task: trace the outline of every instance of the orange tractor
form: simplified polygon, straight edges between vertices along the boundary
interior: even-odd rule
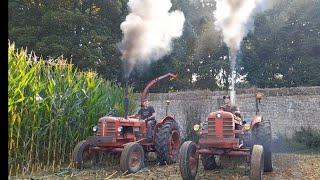
[[[187,180],[192,180],[196,178],[198,170],[199,159],[201,159],[204,170],[212,170],[218,167],[217,162],[218,157],[223,155],[228,156],[245,156],[248,164],[250,162],[250,173],[249,177],[251,180],[262,179],[263,172],[270,172],[273,170],[272,163],[271,140],[272,138],[270,121],[265,119],[260,115],[259,106],[262,94],[258,93],[256,95],[256,115],[250,122],[246,122],[241,119],[241,117],[226,111],[220,110],[215,112],[209,113],[207,120],[199,125],[194,125],[194,129],[200,136],[199,142],[187,141],[182,144],[179,155],[179,166],[182,179]]]
[[[125,111],[125,117],[114,117],[108,116],[99,118],[97,126],[94,129],[96,135],[87,137],[86,139],[78,143],[74,149],[73,154],[73,160],[76,168],[89,168],[96,164],[99,156],[101,152],[110,153],[121,153],[120,158],[120,167],[121,171],[129,173],[134,173],[140,170],[144,165],[145,153],[151,152],[155,152],[160,163],[161,164],[171,164],[177,161],[181,141],[180,136],[179,128],[177,123],[173,117],[168,115],[158,120],[153,129],[153,138],[152,142],[146,141],[147,128],[147,124],[144,120],[136,118],[128,118],[127,110],[128,102],[127,97],[128,89],[127,82],[126,82]],[[157,84],[161,80],[168,77],[172,78],[176,78],[176,75],[169,73],[151,81],[144,90],[141,97],[141,105],[142,105],[150,89]]]

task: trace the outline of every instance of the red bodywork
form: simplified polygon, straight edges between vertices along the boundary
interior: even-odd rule
[[[121,152],[126,144],[130,142],[138,142],[147,150],[153,151],[153,143],[147,142],[145,140],[145,136],[147,132],[147,127],[146,122],[140,119],[136,118],[132,118],[116,117],[107,116],[99,119],[98,122],[96,135],[87,137],[87,141],[94,146],[93,149],[98,151],[111,152]],[[171,73],[167,73],[169,74],[164,75],[153,80],[147,85],[142,94],[141,99],[142,104],[145,98],[146,98],[149,91],[152,87],[159,83],[159,81],[167,77],[176,78],[176,75]],[[154,138],[159,126],[168,120],[174,120],[174,118],[170,116],[166,116],[158,121],[154,128]],[[117,131],[120,126],[124,128],[132,128],[132,133],[127,133],[121,134]]]
[[[150,89],[154,86],[159,83],[159,81],[165,78],[170,77],[175,79],[177,76],[171,73],[166,73],[168,74],[159,77],[153,80],[149,83],[148,84],[145,88],[142,94],[141,99],[141,106],[142,106],[144,101],[146,97],[149,92]]]
[[[252,128],[256,123],[263,121],[261,120],[263,120],[262,116],[258,115],[255,117],[254,117],[251,123]]]
[[[207,133],[207,139],[201,138],[199,141],[200,144],[204,144],[208,145],[209,148],[235,148],[239,146],[239,139],[235,137],[235,123],[240,124],[241,126],[242,122],[241,120],[237,120],[235,119],[233,114],[228,112],[222,111],[218,111],[216,112],[210,113],[208,117],[208,128],[203,133]]]
[[[241,156],[247,156],[247,158],[250,158],[250,151],[247,149],[240,149],[240,145],[239,138],[235,138],[235,134],[243,132],[245,130],[235,130],[235,124],[242,125],[242,120],[231,113],[226,111],[218,110],[220,111],[213,112],[208,115],[208,126],[206,130],[200,131],[203,136],[207,138],[199,138],[199,144],[207,145],[207,149],[198,149],[197,152],[199,154],[209,154],[220,155]],[[200,156],[195,156],[198,157]]]
[[[239,136],[242,133],[246,133],[246,130],[242,128],[242,122],[241,118],[229,112],[219,110],[209,114],[207,120],[207,128],[198,132],[203,136],[199,140],[200,147],[199,145],[196,151],[196,158],[199,158],[199,154],[225,155],[234,156],[246,156],[249,163],[250,159],[250,148],[244,148],[240,141]],[[251,129],[257,122],[261,122],[262,116],[258,115],[251,121]],[[241,128],[237,129],[235,127],[236,123]],[[200,145],[205,145],[206,148],[201,148]],[[238,136],[235,135],[238,134]]]

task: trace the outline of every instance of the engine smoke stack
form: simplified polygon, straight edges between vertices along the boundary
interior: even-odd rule
[[[230,96],[231,104],[234,105],[236,104],[236,94],[235,89],[236,73],[235,65],[236,59],[236,52],[232,52],[230,53],[230,57],[231,65],[230,63],[231,75],[231,89]]]
[[[230,96],[231,104],[234,105],[236,104],[236,97],[235,86],[234,88],[235,84],[235,78],[236,72],[234,69],[231,74],[232,82]]]
[[[124,118],[127,119],[128,117],[128,108],[129,104],[128,91],[128,79],[130,78],[126,77],[125,80],[125,90],[124,105]]]

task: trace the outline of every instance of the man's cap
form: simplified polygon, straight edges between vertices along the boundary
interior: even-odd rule
[[[223,99],[227,99],[226,98],[230,99],[230,96],[228,94],[227,96],[223,96]]]

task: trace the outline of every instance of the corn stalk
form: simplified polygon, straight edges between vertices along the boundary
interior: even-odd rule
[[[84,139],[91,134],[91,127],[95,126],[99,118],[108,114],[122,116],[123,106],[124,89],[120,86],[111,82],[107,81],[102,78],[92,70],[86,71],[80,71],[66,60],[61,58],[53,61],[44,60],[38,57],[34,54],[28,54],[23,48],[19,51],[15,49],[14,44],[9,42],[8,49],[8,138],[9,177],[11,176],[36,170],[51,170],[64,164],[70,163],[72,150],[79,141]],[[132,113],[136,106],[133,94],[131,87],[129,93],[130,101],[129,112]]]

